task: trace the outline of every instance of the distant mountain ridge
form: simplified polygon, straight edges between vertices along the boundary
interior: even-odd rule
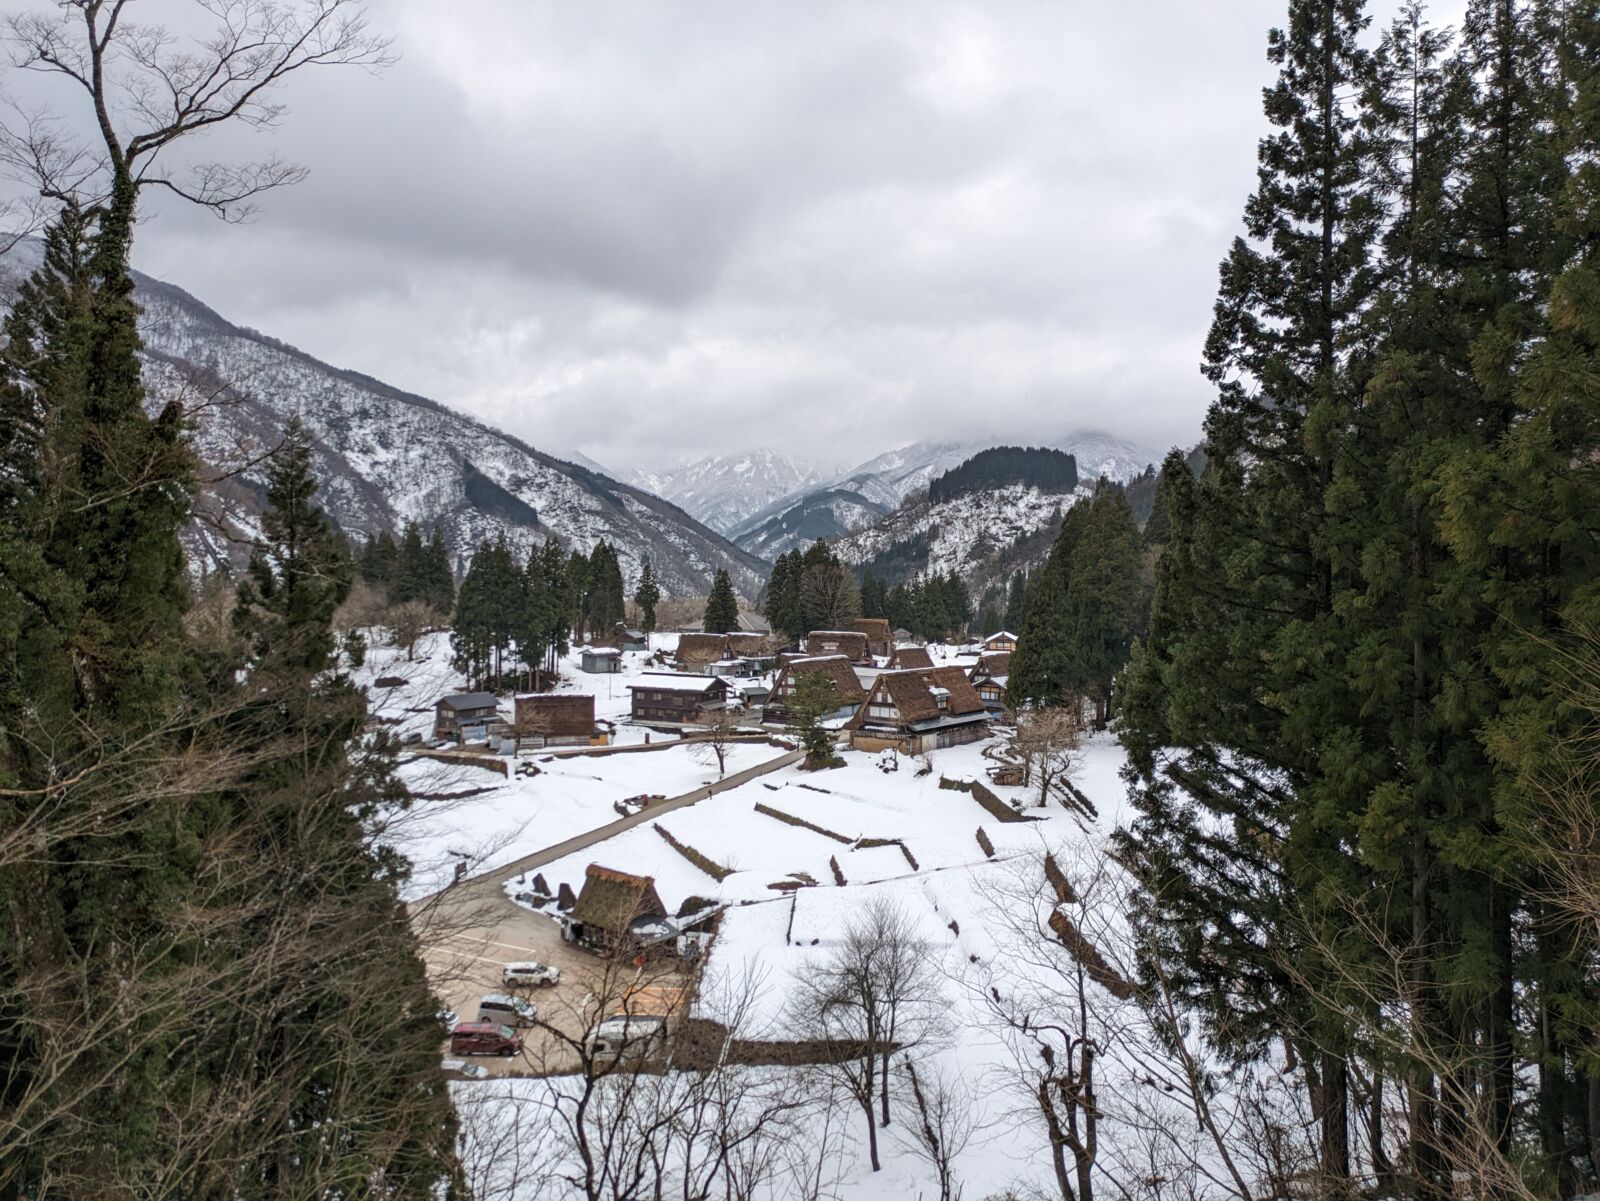
[[[1003,439],[967,441],[930,441],[914,443],[876,456],[827,484],[780,498],[727,532],[741,548],[769,560],[821,537],[831,540],[850,537],[885,521],[909,497],[926,490],[932,480],[957,467],[980,452],[1001,446]],[[1120,483],[1135,477],[1161,457],[1125,440],[1096,432],[1078,432],[1056,441],[1012,440],[1067,452],[1075,457],[1079,481],[1089,485],[1102,476]]]
[[[297,412],[313,434],[321,503],[340,528],[359,539],[385,529],[397,533],[410,521],[439,528],[457,565],[462,567],[479,541],[504,533],[521,554],[550,535],[586,553],[602,538],[615,546],[630,584],[648,557],[667,595],[706,595],[717,569],[727,569],[737,591],[753,598],[764,584],[768,567],[668,501],[584,466],[563,460],[439,403],[398,389],[362,373],[334,367],[276,339],[231,323],[180,287],[135,272],[147,386],[154,404],[179,396],[195,411],[195,443],[209,478],[198,501],[202,516],[187,536],[192,558],[213,565],[240,561],[255,531],[266,488],[260,456],[276,443],[286,419]],[[39,261],[37,243],[23,243],[0,261],[0,290],[5,293]]]
[[[711,528],[726,534],[763,507],[782,497],[819,484],[831,474],[831,468],[807,462],[778,451],[767,449],[712,455],[659,470],[636,469],[628,474],[629,482],[669,500]]]

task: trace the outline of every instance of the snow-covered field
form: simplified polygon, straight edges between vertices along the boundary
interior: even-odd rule
[[[704,750],[680,744],[659,751],[597,756],[561,749],[526,756],[540,771],[536,776],[505,776],[485,769],[405,756],[399,773],[418,798],[410,812],[392,822],[387,836],[414,864],[407,897],[427,895],[449,882],[458,861],[465,859],[474,875],[617,820],[616,801],[642,794],[679,795],[718,779],[717,767]],[[376,648],[356,677],[371,688],[373,708],[379,716],[398,719],[396,733],[431,734],[436,699],[465,687],[460,675],[451,668],[448,634],[425,635],[408,662],[403,650]],[[642,745],[648,732],[622,723],[629,710],[628,682],[645,668],[646,652],[625,653],[622,673],[592,676],[579,671],[575,654],[562,663],[562,690],[593,693],[597,718],[619,722],[614,745]],[[729,746],[726,771],[731,774],[783,753],[764,742]],[[677,636],[663,633],[654,639],[656,649],[673,647]],[[404,678],[405,685],[377,689],[374,680]],[[649,734],[654,744],[664,742],[663,734]]]
[[[914,1048],[901,1054],[925,1079],[946,1079],[959,1093],[970,1135],[953,1168],[968,1199],[1051,1182],[1050,1144],[1036,1105],[1042,1046],[1067,1049],[1045,1026],[1092,1038],[1100,1050],[1097,1093],[1102,1110],[1100,1172],[1119,1174],[1177,1170],[1155,1161],[1193,1134],[1189,1115],[1144,1079],[1164,1069],[1139,1008],[1080,971],[1081,963],[1050,932],[1051,915],[1066,914],[1116,974],[1132,972],[1119,894],[1127,884],[1109,864],[1105,841],[1125,813],[1122,753],[1111,734],[1084,743],[1071,779],[1099,811],[1088,819],[1053,802],[1039,807],[1031,789],[989,786],[1036,821],[1000,822],[965,791],[940,787],[940,780],[987,782],[984,743],[932,752],[930,773],[912,758],[886,773],[877,754],[844,752],[844,766],[817,773],[786,766],[658,819],[675,838],[732,871],[721,881],[686,860],[647,822],[539,868],[549,884],[580,888],[590,862],[652,877],[669,910],[694,895],[726,905],[704,970],[698,1015],[719,1019],[728,981],[746,982],[744,1028],[769,1043],[804,1039],[808,1015],[796,1006],[805,985],[874,902],[885,899],[913,930],[937,984],[933,1014]],[[402,769],[414,790],[426,794],[488,789],[453,801],[420,801],[398,837],[418,868],[411,891],[418,896],[442,885],[460,852],[482,871],[616,820],[612,801],[641,793],[678,795],[717,778],[702,750],[674,744],[667,750],[606,756],[534,755],[542,774],[509,781],[485,771],[418,761]],[[828,1183],[818,1195],[853,1200],[940,1195],[933,1169],[911,1146],[904,1098],[898,1123],[882,1133],[882,1171],[870,1171],[860,1111],[845,1103],[831,1122],[802,1131]],[[561,1137],[548,1120],[551,1081],[500,1078],[489,1086],[459,1085],[469,1130],[516,1128],[518,1148],[496,1147],[496,1156],[548,1163]],[[448,667],[448,640],[433,635],[410,664],[389,649],[374,652],[362,676],[404,675],[408,683],[377,696],[382,711],[421,731],[432,722],[432,701],[461,684]],[[564,662],[562,688],[592,692],[599,717],[621,720],[628,709],[626,682],[644,668],[645,654],[629,653],[621,676],[587,676]],[[815,1069],[771,1067],[750,1077],[782,1090],[814,1086]],[[778,755],[769,744],[747,744],[730,751],[728,774]],[[1077,901],[1059,905],[1043,869],[1049,853],[1072,883]],[[934,647],[936,662],[968,662],[975,648]],[[831,832],[837,839],[756,810],[758,803]],[[511,1196],[528,1201],[553,1193],[544,1177]],[[899,840],[893,845],[860,846],[860,839]],[[993,858],[978,843],[980,826],[992,845]],[[644,736],[622,723],[623,742]]]

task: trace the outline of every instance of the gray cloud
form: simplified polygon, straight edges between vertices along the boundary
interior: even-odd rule
[[[372,6],[374,21],[394,30],[403,60],[379,79],[354,71],[302,75],[285,95],[293,108],[271,147],[313,170],[307,183],[268,199],[256,223],[234,228],[156,201],[135,253],[140,267],[188,288],[226,314],[330,360],[471,411],[549,450],[580,449],[618,468],[718,450],[766,445],[846,461],[919,438],[983,436],[1024,441],[1095,427],[1157,446],[1194,441],[1209,394],[1196,369],[1221,259],[1253,182],[1267,26],[1282,18],[1281,0],[1111,2],[698,3],[393,0]],[[259,155],[260,136],[236,129],[215,135],[206,153]]]

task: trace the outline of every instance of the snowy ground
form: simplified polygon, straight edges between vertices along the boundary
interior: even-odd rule
[[[1030,789],[994,787],[1040,821],[1002,824],[966,792],[939,788],[939,779],[987,781],[982,743],[932,753],[933,772],[918,776],[918,761],[901,758],[897,772],[881,772],[878,755],[846,752],[844,767],[812,774],[790,766],[660,818],[677,839],[733,871],[720,882],[685,859],[647,823],[540,868],[548,883],[579,886],[590,862],[653,876],[664,904],[673,910],[688,896],[710,897],[728,905],[705,970],[706,979],[760,981],[751,1020],[771,1038],[799,1037],[804,1018],[793,1010],[794,987],[838,946],[849,923],[876,897],[889,897],[916,929],[941,980],[941,1029],[918,1054],[925,1069],[963,1082],[978,1129],[955,1166],[969,1199],[1047,1179],[1045,1131],[1028,1109],[1026,1061],[1037,1058],[1037,1045],[999,1022],[988,1001],[994,991],[1045,1016],[1066,1002],[1075,965],[1039,928],[1055,907],[1042,873],[1048,851],[1082,890],[1105,874],[1105,838],[1124,816],[1123,754],[1109,734],[1087,740],[1072,779],[1099,811],[1089,820],[1054,803],[1036,808]],[[422,801],[397,837],[416,865],[415,895],[441,886],[460,851],[472,858],[476,872],[614,821],[613,801],[640,793],[679,794],[717,778],[716,767],[688,745],[662,751],[601,757],[534,756],[542,775],[509,781],[481,770],[419,762],[403,768],[410,785],[421,794],[489,789],[452,801]],[[883,1171],[869,1171],[858,1113],[844,1113],[844,1138],[833,1142],[828,1195],[851,1200],[939,1195],[931,1168],[890,1133],[883,1141]],[[432,701],[462,684],[447,667],[448,641],[433,635],[409,665],[390,651],[374,652],[364,676],[404,675],[409,683],[376,696],[382,711],[421,731],[432,724]],[[644,668],[645,654],[629,653],[621,676],[586,676],[564,662],[562,687],[593,692],[598,716],[619,720],[627,713],[626,682]],[[1134,1070],[1116,1048],[1126,1016],[1101,991],[1095,1036],[1106,1044],[1101,1095],[1113,1098]],[[540,1081],[496,1082],[517,1109],[536,1110]],[[735,746],[728,763],[729,774],[776,755],[768,744]],[[1091,933],[1113,959],[1124,951],[1121,924],[1114,917]],[[758,802],[841,835],[845,843],[756,811]],[[972,662],[977,649],[934,647],[935,662]],[[1108,1116],[1106,1161],[1122,1151]],[[901,846],[858,847],[858,838],[899,839]],[[770,886],[797,879],[816,884],[784,892]],[[995,849],[992,860],[977,843],[981,826]],[[622,741],[642,740],[642,732],[621,724]],[[837,884],[832,859],[847,883]]]
[[[473,875],[617,820],[614,802],[642,794],[678,795],[718,779],[717,767],[703,748],[674,744],[664,750],[603,756],[578,754],[566,749],[528,755],[539,775],[509,778],[485,769],[416,757],[403,762],[399,773],[418,798],[411,812],[393,822],[387,836],[414,864],[407,898],[430,894],[449,881],[457,862],[465,858]],[[381,717],[398,719],[397,732],[431,734],[436,699],[466,686],[450,665],[447,634],[426,635],[409,662],[403,652],[385,647],[371,652],[357,679],[370,686],[374,710]],[[644,670],[645,652],[626,653],[623,673],[593,676],[579,671],[575,654],[562,663],[562,691],[587,691],[596,696],[596,718],[618,721],[616,745],[643,744],[647,731],[623,723],[629,708],[628,681]],[[729,775],[782,753],[764,743],[731,745],[726,761]],[[379,678],[403,678],[405,685],[383,688],[371,686]],[[656,646],[672,646],[676,635],[658,635]],[[651,734],[654,745],[665,741],[661,734]]]

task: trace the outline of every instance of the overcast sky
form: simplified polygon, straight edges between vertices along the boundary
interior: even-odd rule
[[[1028,442],[1096,428],[1158,449],[1195,442],[1209,392],[1197,369],[1221,260],[1253,183],[1268,26],[1282,18],[1283,0],[831,3],[496,0],[376,0],[373,22],[393,32],[400,62],[378,77],[352,69],[301,73],[283,93],[292,110],[276,133],[227,137],[252,155],[264,144],[312,170],[299,187],[267,197],[253,224],[232,227],[173,205],[149,204],[135,264],[194,293],[229,318],[291,342],[319,357],[458,407],[556,453],[579,450],[616,469],[757,446],[850,463],[913,439],[978,437]]]

